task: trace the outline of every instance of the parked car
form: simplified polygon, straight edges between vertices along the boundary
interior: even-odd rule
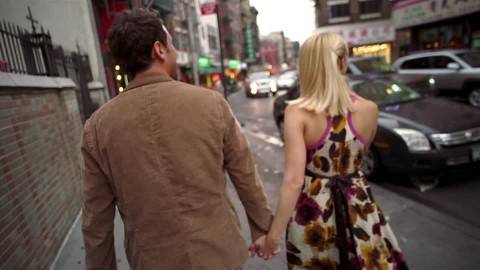
[[[392,65],[387,63],[384,57],[376,56],[367,56],[363,57],[350,57],[348,60],[348,66],[347,73],[349,76],[367,74],[377,74],[394,73],[395,69]]]
[[[291,70],[283,73],[278,77],[277,82],[277,86],[278,90],[287,90],[292,88],[295,87],[298,81],[298,74],[296,70]]]
[[[351,81],[367,80],[382,79],[386,79],[399,82],[412,88],[424,95],[431,95],[432,91],[432,86],[427,77],[425,76],[416,76],[402,75],[394,72],[392,66],[381,71],[377,69],[363,69],[364,66],[376,66],[371,62],[379,61],[383,62],[383,58],[377,57],[353,57],[349,59],[349,66],[347,72],[348,79]],[[283,128],[284,110],[286,106],[286,101],[296,99],[299,95],[299,80],[297,79],[295,86],[290,89],[285,93],[281,93],[274,102],[274,118],[279,128],[281,138],[283,139]]]
[[[423,75],[427,75],[431,76],[431,82],[434,83],[439,94],[445,95],[458,96],[467,98],[469,103],[476,107],[480,107],[480,51],[466,50],[440,50],[442,51],[422,52],[399,58],[395,61],[394,65],[400,74]]]
[[[369,56],[365,57],[353,57],[349,58],[349,63],[347,71],[347,75],[350,80],[359,80],[365,78],[373,79],[378,77],[387,76],[392,80],[401,82],[424,94],[429,94],[436,95],[434,83],[433,83],[431,76],[427,75],[411,74],[402,74],[398,73],[393,65],[387,63],[384,57],[376,56]]]
[[[267,71],[261,71],[259,72],[250,73],[246,79],[246,83],[245,92],[247,97],[262,96],[266,96],[275,95],[277,92],[277,84],[275,78],[271,77],[270,73]]]
[[[451,101],[441,97],[423,95],[407,86],[386,77],[382,79],[365,79],[351,82],[352,89],[359,95],[377,103],[380,110],[378,131],[370,150],[366,156],[363,169],[367,177],[374,178],[382,168],[395,172],[406,173],[412,176],[435,176],[444,169],[459,165],[480,162],[480,111],[467,105]],[[285,101],[298,97],[298,87],[277,98],[274,107],[274,117],[281,134],[283,134],[283,114],[286,107]]]

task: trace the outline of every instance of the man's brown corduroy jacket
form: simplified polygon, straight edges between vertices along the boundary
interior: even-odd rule
[[[116,269],[113,236],[113,222],[116,205],[125,225],[125,246],[129,264],[133,270],[194,269],[223,270],[240,269],[248,256],[246,243],[242,238],[237,217],[227,196],[225,177],[225,171],[229,174],[246,211],[254,240],[267,231],[270,225],[272,215],[247,142],[230,108],[218,93],[179,82],[163,74],[138,75],[129,85],[126,91],[100,108],[85,124],[82,145],[82,153],[84,158],[83,231],[86,253],[87,270]]]

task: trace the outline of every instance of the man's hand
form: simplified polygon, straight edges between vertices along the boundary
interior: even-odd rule
[[[249,249],[250,253],[250,256],[254,256],[255,254],[262,258],[266,260],[269,260],[274,256],[278,255],[280,252],[280,242],[279,240],[275,240],[270,237],[266,236],[268,235],[264,235],[260,237],[250,245]]]

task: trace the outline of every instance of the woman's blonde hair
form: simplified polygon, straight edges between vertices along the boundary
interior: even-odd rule
[[[352,107],[352,102],[349,94],[350,89],[346,78],[342,72],[338,63],[339,59],[346,62],[348,55],[348,47],[344,39],[338,33],[320,33],[312,36],[305,41],[300,48],[299,59],[299,68],[300,96],[299,98],[290,102],[292,104],[298,104],[300,107],[310,111],[321,112],[325,112],[332,116],[339,115],[347,115]]]

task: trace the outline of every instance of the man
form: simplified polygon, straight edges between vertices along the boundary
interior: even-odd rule
[[[116,269],[113,236],[113,223],[116,205],[125,225],[125,248],[130,267],[135,270],[166,269],[186,270],[190,269],[227,270],[240,269],[248,256],[246,244],[241,236],[238,220],[226,192],[224,172],[228,173],[246,210],[253,239],[257,239],[267,231],[271,221],[271,213],[247,143],[229,106],[219,94],[173,80],[176,76],[176,52],[170,36],[155,13],[142,9],[120,14],[112,26],[108,36],[108,42],[112,54],[123,70],[133,75],[133,79],[124,92],[99,109],[85,124],[82,148],[85,165],[83,212],[83,229],[87,269]]]

